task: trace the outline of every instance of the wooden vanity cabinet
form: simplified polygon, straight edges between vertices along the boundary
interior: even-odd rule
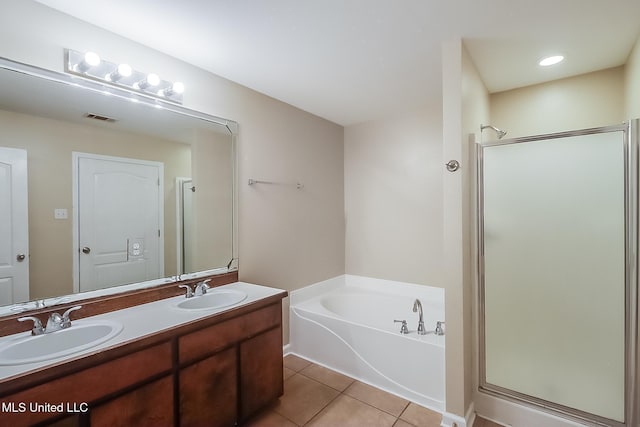
[[[245,420],[283,394],[283,370],[282,347],[282,333],[281,328],[275,328],[243,341],[240,345],[240,405],[239,410],[241,422]]]
[[[235,348],[231,347],[214,355],[181,369],[179,375],[179,417],[181,426],[233,426],[237,419],[237,404],[238,394],[236,353]]]
[[[0,414],[0,425],[22,426],[41,425],[70,426],[188,426],[235,426],[283,394],[282,354],[281,299],[283,294],[216,316],[212,316],[147,337],[75,362],[69,362],[10,381],[0,382],[0,402],[87,403],[86,407],[77,406],[77,413],[55,413],[21,412]],[[74,363],[82,367],[74,370]],[[108,356],[113,351],[116,356]]]
[[[173,408],[174,400],[174,384],[172,376],[166,376],[147,384],[143,385],[100,404],[93,404],[89,413],[89,425],[93,427],[138,426],[171,426],[175,425]]]
[[[260,409],[283,394],[281,304],[277,303],[244,315],[180,337],[179,342],[180,369],[179,378],[180,412],[179,417],[181,426],[232,426],[237,422],[243,421]]]

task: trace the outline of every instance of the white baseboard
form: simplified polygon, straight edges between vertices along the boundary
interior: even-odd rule
[[[474,403],[472,402],[467,411],[464,418],[444,411],[442,418],[441,427],[472,427],[475,420],[475,414]]]
[[[291,353],[291,345],[289,344],[287,344],[283,346],[283,356],[286,356]]]

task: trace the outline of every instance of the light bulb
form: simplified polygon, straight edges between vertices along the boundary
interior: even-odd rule
[[[92,67],[96,66],[100,64],[101,60],[98,54],[94,53],[96,52],[86,52],[84,56],[84,62],[88,65]]]
[[[99,55],[94,52],[86,52],[83,57],[83,60],[81,61],[73,67],[73,70],[77,72],[84,73],[93,67],[98,66],[101,62]]]
[[[160,79],[158,75],[151,73],[146,76],[146,78],[139,82],[135,84],[134,83],[134,88],[142,90],[146,89],[151,86],[156,86],[160,83]]]
[[[120,64],[116,70],[106,75],[105,78],[107,81],[116,82],[122,78],[131,76],[132,72],[132,68],[127,64]]]
[[[158,75],[153,73],[147,75],[146,80],[149,86],[156,86],[160,83],[160,79]]]
[[[181,82],[174,82],[172,86],[172,91],[177,94],[181,94],[184,93],[185,88],[183,83]]]
[[[131,76],[132,72],[132,68],[127,64],[120,64],[117,69],[117,73],[121,76],[123,77],[127,77]]]

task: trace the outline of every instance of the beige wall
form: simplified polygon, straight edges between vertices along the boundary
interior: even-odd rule
[[[11,13],[0,14],[0,56],[58,71],[63,71],[63,48],[69,48],[81,51],[94,50],[112,62],[129,62],[137,69],[158,72],[164,79],[184,81],[186,88],[184,103],[186,107],[238,121],[240,128],[238,140],[239,182],[239,242],[240,276],[242,280],[291,290],[344,273],[343,127],[335,124],[158,52],[30,1],[20,0],[6,0],[2,6]],[[290,182],[300,180],[305,184],[304,190],[281,186],[248,187],[248,178]]]
[[[491,94],[491,124],[507,131],[509,137],[515,137],[618,124],[626,120],[624,101],[624,66],[605,70],[498,93]]]
[[[628,119],[640,118],[640,40],[639,38],[630,54],[625,67],[625,118]]]
[[[475,340],[475,316],[477,288],[477,245],[475,224],[477,216],[476,191],[476,162],[474,141],[480,140],[480,125],[488,123],[490,116],[490,96],[472,60],[463,45],[462,54],[462,135],[463,155],[468,158],[463,162],[468,166],[463,172],[463,210],[462,214],[463,238],[463,286],[462,295],[463,307],[462,311],[464,368],[464,406],[467,410],[473,399],[474,384],[477,373],[474,364],[474,351],[477,347]]]
[[[391,118],[347,127],[345,131],[345,149],[346,272],[352,274],[442,287],[442,182],[441,109],[439,105],[434,108],[427,108]]]
[[[465,400],[464,332],[463,313],[464,306],[463,293],[463,242],[465,237],[463,233],[463,178],[468,166],[465,160],[466,152],[463,148],[464,144],[462,130],[462,44],[459,39],[442,44],[443,70],[443,164],[449,160],[458,160],[462,166],[458,171],[444,173],[443,184],[443,260],[445,288],[446,352],[446,376],[446,412],[463,417],[466,411]]]
[[[163,162],[164,166],[164,192],[165,208],[164,213],[165,275],[175,274],[176,247],[175,210],[175,176],[190,176],[191,166],[191,150],[189,145],[133,133],[117,131],[101,127],[71,123],[0,110],[0,146],[20,148],[27,150],[28,161],[30,274],[30,297],[42,298],[73,293],[72,266],[72,151]],[[52,217],[55,208],[64,208],[68,210],[69,220],[57,220]]]

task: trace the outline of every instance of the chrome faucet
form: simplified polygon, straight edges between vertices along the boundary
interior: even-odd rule
[[[419,299],[415,299],[413,307],[413,312],[418,312],[419,314],[419,320],[418,324],[417,333],[420,335],[425,335],[426,331],[423,318],[423,310],[422,305]]]
[[[71,322],[69,317],[70,313],[74,311],[79,310],[83,306],[76,306],[70,308],[64,312],[62,316],[58,313],[52,313],[48,319],[46,328],[45,333],[48,333],[67,328],[71,326]]]
[[[180,288],[185,288],[186,290],[185,298],[191,298],[194,296],[193,291],[190,285],[186,284],[182,285],[177,286]]]
[[[212,279],[207,279],[197,284],[195,288],[195,295],[197,296],[201,296],[207,293],[207,290],[211,288],[207,284]]]
[[[32,330],[32,335],[40,335],[57,331],[71,327],[70,313],[79,309],[83,306],[76,306],[68,309],[61,315],[56,312],[51,314],[47,322],[46,328],[43,327],[41,321],[37,317],[31,316],[23,317],[16,319],[20,322],[30,320],[34,322]]]

